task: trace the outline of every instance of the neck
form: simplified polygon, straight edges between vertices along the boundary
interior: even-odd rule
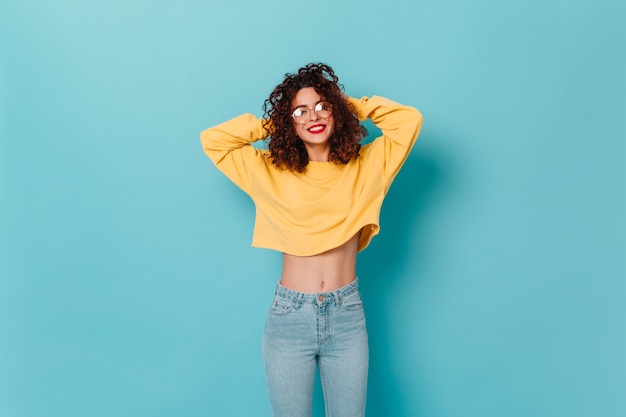
[[[330,146],[323,146],[321,147],[307,147],[307,154],[308,152],[309,161],[320,162],[328,162],[330,154]]]

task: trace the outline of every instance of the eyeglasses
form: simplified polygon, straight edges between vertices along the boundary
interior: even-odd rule
[[[316,104],[314,108],[303,106],[296,108],[292,114],[295,123],[300,124],[306,124],[310,120],[313,110],[319,118],[328,118],[332,113],[332,105],[327,102],[323,101]]]

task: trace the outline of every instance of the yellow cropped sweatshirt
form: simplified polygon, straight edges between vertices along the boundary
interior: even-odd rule
[[[379,231],[379,215],[383,200],[394,178],[407,157],[419,133],[422,123],[422,115],[417,109],[401,105],[386,98],[374,96],[348,99],[355,109],[360,122],[368,118],[382,131],[382,135],[360,149],[360,155],[346,164],[310,161],[302,173],[275,167],[269,159],[269,151],[257,149],[251,143],[268,138],[268,132],[263,128],[262,121],[251,114],[245,114],[203,131],[200,136],[203,149],[219,170],[251,197],[255,204],[256,214],[252,246],[271,249],[298,256],[311,256],[338,247],[360,231],[358,250],[364,249]]]

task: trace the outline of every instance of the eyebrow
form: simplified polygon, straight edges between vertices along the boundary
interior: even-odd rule
[[[294,109],[294,110],[300,108],[305,107],[303,108],[308,108],[309,106],[303,104],[296,106]],[[322,102],[327,101],[325,100],[321,100],[317,102],[316,102],[313,107]]]

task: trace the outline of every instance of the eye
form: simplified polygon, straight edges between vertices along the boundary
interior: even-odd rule
[[[293,115],[295,117],[300,117],[306,114],[306,110],[298,108],[299,109],[294,110]]]
[[[323,111],[328,111],[332,108],[331,107],[330,103],[326,102],[320,102],[315,106],[315,110],[316,112]]]

